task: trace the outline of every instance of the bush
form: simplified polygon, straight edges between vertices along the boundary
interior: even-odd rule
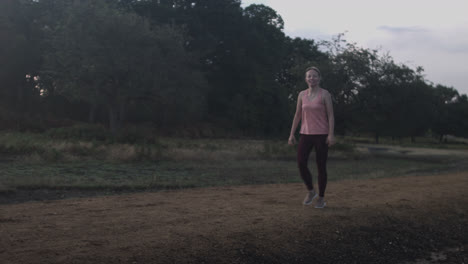
[[[294,148],[293,148],[286,143],[282,141],[277,142],[269,141],[265,141],[263,148],[259,152],[260,155],[266,158],[285,158],[289,159],[290,158],[295,157],[295,153]]]
[[[49,129],[46,133],[47,136],[51,138],[58,139],[79,140],[92,141],[96,140],[99,141],[103,141],[107,140],[113,136],[110,133],[105,127],[101,125],[91,124],[80,124],[67,127],[55,128]]]
[[[339,142],[336,142],[332,147],[331,149],[333,150],[347,152],[354,152],[355,148],[356,147],[352,144]]]
[[[152,127],[148,126],[127,126],[120,131],[113,139],[114,143],[135,144],[159,144],[157,138],[156,133]]]
[[[28,154],[35,152],[39,152],[40,153],[44,151],[43,143],[43,139],[36,135],[27,133],[2,133],[0,137],[0,152],[6,154],[11,154],[15,155]]]

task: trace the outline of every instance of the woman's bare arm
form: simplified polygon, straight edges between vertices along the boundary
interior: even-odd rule
[[[325,94],[325,102],[327,114],[328,119],[329,129],[327,140],[327,144],[330,146],[331,146],[335,143],[334,130],[335,121],[333,107],[331,96],[329,92],[327,91]]]
[[[296,143],[296,140],[294,135],[300,121],[301,121],[302,115],[302,93],[303,92],[299,93],[297,101],[296,110],[293,121],[290,134],[288,141],[288,144],[292,145]]]

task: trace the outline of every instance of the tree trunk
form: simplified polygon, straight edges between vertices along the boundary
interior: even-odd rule
[[[379,144],[379,135],[377,131],[375,134],[375,143],[378,144]]]
[[[109,105],[108,109],[109,111],[109,128],[112,134],[115,135],[117,134],[120,129],[119,110],[119,108],[114,105]]]
[[[16,101],[16,109],[17,113],[19,113],[23,114],[25,109],[25,94],[24,87],[18,83],[15,83],[17,88]]]
[[[123,99],[119,102],[119,118],[120,124],[123,124],[125,122],[126,116],[126,101],[127,100]]]
[[[26,116],[24,109],[24,90],[22,86],[18,84],[17,83],[16,99],[15,97],[16,100],[14,108],[16,112],[17,115],[18,113],[19,118],[16,119],[16,128],[17,130],[21,130],[21,129],[23,125],[22,125]],[[12,101],[14,102],[15,100],[13,99]]]
[[[411,136],[411,142],[413,143],[417,142],[416,141],[414,136]]]
[[[89,123],[91,123],[91,124],[95,123],[95,112],[96,114],[97,105],[94,103],[92,103],[90,107],[88,119]]]
[[[125,118],[126,100],[127,99],[121,99],[116,103],[110,104],[109,107],[109,127],[111,131],[112,134],[115,135],[119,132],[121,128]]]

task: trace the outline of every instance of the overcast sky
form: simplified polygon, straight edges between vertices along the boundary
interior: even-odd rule
[[[383,53],[388,51],[397,63],[402,63],[411,67],[422,66],[427,80],[435,84],[441,84],[455,88],[462,94],[468,94],[468,0],[395,0],[391,1],[379,0],[282,0],[242,0],[243,7],[253,4],[263,4],[272,8],[283,18],[285,25],[285,33],[291,37],[298,37],[317,40],[328,40],[340,33],[346,33],[345,38],[348,42],[354,42],[362,47],[372,49],[379,48]]]

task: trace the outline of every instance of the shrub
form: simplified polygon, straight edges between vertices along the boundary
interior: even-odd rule
[[[266,141],[263,146],[263,149],[259,151],[259,154],[264,157],[271,158],[288,158],[295,157],[294,150],[293,148],[286,143],[282,142],[283,141],[279,142]]]
[[[104,141],[112,137],[109,131],[105,127],[101,125],[91,124],[78,124],[68,127],[55,128],[49,129],[46,133],[46,135],[51,138],[57,139],[80,140],[92,141],[95,140],[100,141]]]
[[[43,139],[36,135],[28,133],[2,133],[0,137],[0,152],[6,154],[11,154],[15,155],[28,154],[35,152],[43,152],[44,150],[43,144]]]
[[[355,148],[356,147],[352,144],[339,142],[336,142],[332,147],[331,149],[333,150],[347,152],[354,152]]]

